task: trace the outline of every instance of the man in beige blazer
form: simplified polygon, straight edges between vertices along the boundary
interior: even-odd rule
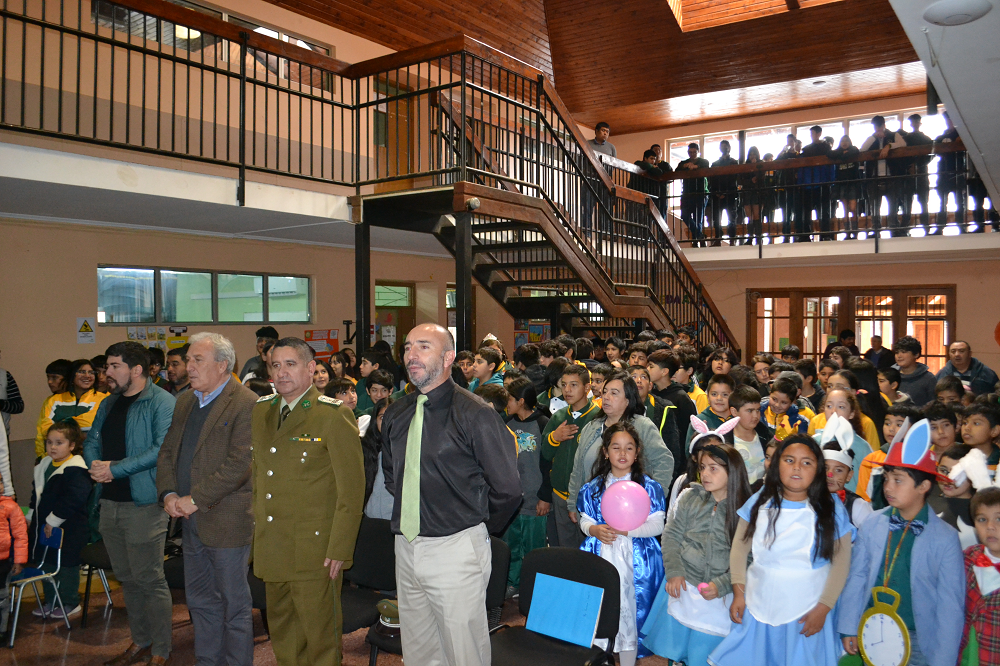
[[[253,641],[251,599],[247,578],[249,552],[253,533],[251,471],[251,415],[258,396],[235,380],[232,374],[236,359],[232,342],[217,333],[199,333],[191,336],[186,365],[192,389],[179,395],[172,422],[159,453],[157,465],[157,493],[168,515],[182,520],[186,599],[195,631],[196,666],[253,666]]]

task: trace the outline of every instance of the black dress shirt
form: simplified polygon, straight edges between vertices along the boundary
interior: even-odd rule
[[[420,495],[420,536],[438,537],[451,535],[484,522],[490,533],[500,533],[517,510],[523,498],[517,467],[517,451],[515,439],[493,408],[471,393],[458,387],[449,377],[445,383],[429,392],[425,403],[421,450]],[[383,416],[382,437],[384,442],[382,460],[386,489],[394,497],[391,526],[394,533],[399,534],[400,506],[409,426],[415,412],[418,393],[414,392],[393,403]]]

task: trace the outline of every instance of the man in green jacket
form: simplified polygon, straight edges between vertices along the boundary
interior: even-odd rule
[[[569,479],[572,471],[580,433],[585,425],[601,413],[599,408],[588,398],[589,386],[589,371],[583,366],[571,364],[564,369],[560,383],[563,398],[569,405],[555,412],[543,432],[542,458],[553,463],[550,478],[553,491],[553,506],[550,515],[555,522],[558,543],[549,545],[579,548],[585,537],[578,526],[570,517],[567,503]]]

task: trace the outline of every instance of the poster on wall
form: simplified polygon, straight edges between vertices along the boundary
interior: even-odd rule
[[[535,343],[539,343],[544,341],[543,332],[543,325],[534,324],[529,326],[528,333],[528,338],[529,342]]]
[[[188,343],[188,336],[174,336],[167,338],[166,343],[166,347],[169,351],[169,349],[174,349],[182,347]]]
[[[515,343],[515,349],[529,342],[529,333],[526,329],[525,331],[515,331],[514,337]]]
[[[307,329],[304,333],[304,339],[309,346],[314,350],[316,360],[321,360],[328,361],[334,353],[339,352],[339,329]]]
[[[381,336],[382,340],[388,343],[390,347],[395,348],[396,340],[396,325],[381,325]]]

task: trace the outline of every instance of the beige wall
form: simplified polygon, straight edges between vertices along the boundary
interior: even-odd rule
[[[179,268],[306,274],[313,277],[313,324],[275,325],[280,334],[302,336],[305,328],[343,328],[342,320],[354,318],[354,258],[352,250],[305,245],[83,226],[0,220],[0,261],[5,277],[0,296],[0,365],[14,374],[25,401],[25,413],[12,418],[12,440],[32,438],[39,408],[48,393],[44,378],[44,365],[57,358],[88,358],[103,352],[111,344],[127,337],[123,326],[98,326],[96,344],[77,344],[75,333],[76,317],[94,316],[97,310],[97,264],[145,265]],[[445,321],[445,287],[454,280],[454,261],[394,253],[373,252],[372,279],[414,282],[418,285],[419,321]],[[508,346],[513,343],[513,321],[484,289],[477,294],[477,316],[482,334],[492,331]],[[203,330],[218,331],[233,340],[241,365],[254,351],[254,332],[260,324],[189,326],[188,335]]]
[[[698,275],[744,350],[744,359],[756,352],[746,348],[747,289],[820,287],[826,285],[841,287],[890,285],[904,287],[908,285],[956,285],[956,338],[966,340],[972,345],[974,356],[1000,372],[1000,347],[993,336],[1000,320],[1000,301],[996,296],[1000,291],[1000,259],[983,261],[928,263],[904,263],[872,265],[804,267],[785,268],[771,263],[760,269],[714,270],[699,269]],[[863,352],[867,347],[867,341],[858,340]]]

